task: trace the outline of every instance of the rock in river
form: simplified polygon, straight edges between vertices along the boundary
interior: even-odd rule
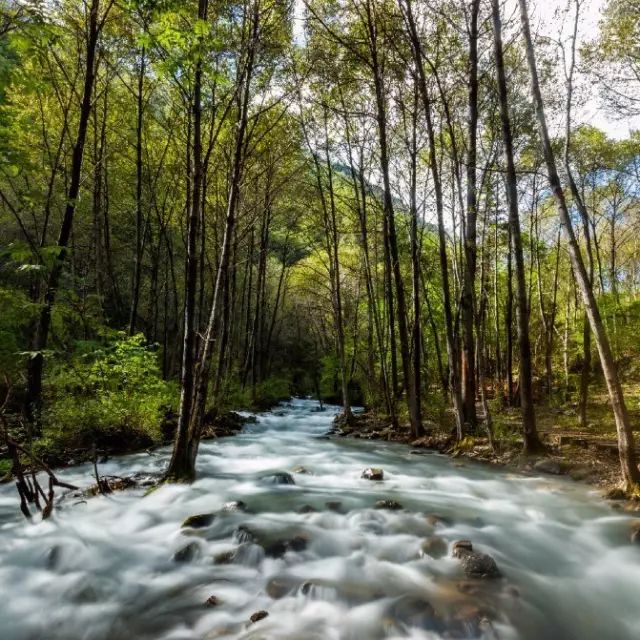
[[[442,538],[438,536],[431,536],[423,541],[421,545],[421,554],[437,559],[441,558],[447,555],[448,547],[447,542]]]
[[[189,562],[196,558],[200,555],[200,547],[196,542],[192,542],[187,545],[183,547],[179,550],[173,555],[173,560],[176,562]]]
[[[245,512],[248,510],[246,504],[242,501],[230,501],[223,505],[222,511],[227,512]]]
[[[258,611],[251,615],[250,619],[251,623],[256,623],[265,618],[269,615],[267,611],[261,610],[262,611]]]
[[[182,524],[182,528],[203,528],[208,526],[212,523],[215,518],[215,514],[211,513],[205,514],[199,514],[191,516],[185,519]]]
[[[392,500],[379,500],[374,505],[376,509],[397,510],[402,510],[403,506],[399,502]]]
[[[287,472],[276,472],[271,474],[264,476],[264,479],[271,482],[272,484],[283,485],[291,485],[296,484],[291,474]]]
[[[383,469],[379,468],[366,468],[362,473],[361,478],[374,481],[382,481],[384,478],[384,473]]]
[[[461,540],[454,543],[452,555],[460,560],[465,574],[468,578],[487,579],[495,579],[503,577],[495,562],[491,556],[474,551],[471,541],[466,540]]]

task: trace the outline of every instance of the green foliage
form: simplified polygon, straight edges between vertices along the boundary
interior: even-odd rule
[[[123,333],[118,333],[99,348],[93,343],[82,343],[78,352],[69,363],[54,366],[46,381],[48,392],[48,409],[44,416],[44,433],[37,447],[58,455],[68,448],[90,449],[94,444],[99,449],[112,449],[125,450],[161,442],[162,438],[161,423],[165,414],[177,404],[176,386],[161,379],[155,349],[146,345],[142,333],[129,338]]]
[[[290,398],[292,391],[292,383],[290,377],[284,371],[278,375],[272,376],[254,386],[249,383],[243,385],[235,380],[230,381],[227,385],[222,396],[218,401],[218,411],[245,409],[267,409],[286,399]]]
[[[37,312],[37,305],[29,301],[26,295],[19,290],[0,287],[0,350],[0,372],[4,373],[13,379],[24,366],[24,352],[27,344],[26,335],[29,327]]]

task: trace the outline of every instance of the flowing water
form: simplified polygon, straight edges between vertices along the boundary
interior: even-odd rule
[[[473,637],[538,640],[637,640],[640,636],[640,549],[629,544],[629,521],[580,486],[561,479],[521,476],[478,465],[456,463],[441,455],[412,455],[407,447],[376,442],[322,438],[338,408],[317,412],[314,401],[297,400],[262,416],[237,437],[203,442],[198,461],[198,481],[190,486],[165,486],[146,496],[142,488],[87,500],[64,498],[49,521],[30,524],[20,519],[14,487],[0,488],[0,637],[4,640],[174,640],[228,638],[303,640]],[[504,577],[498,580],[466,581],[459,561],[449,554],[453,541],[471,539],[475,549],[494,557]],[[102,465],[101,474],[124,475],[133,471],[160,472],[167,463],[169,450],[123,457]],[[448,543],[448,552],[437,559],[421,553],[421,544],[435,534]],[[66,469],[60,476],[78,485],[91,483],[89,465]],[[208,527],[180,528],[185,517],[216,512]],[[310,473],[292,473],[296,484],[278,484],[275,472],[290,471],[302,464]],[[383,467],[384,481],[376,482],[360,478],[364,467]],[[374,509],[380,499],[397,500],[404,510]],[[222,508],[228,501],[244,501],[248,512]],[[253,624],[249,618],[263,609],[269,616]]]

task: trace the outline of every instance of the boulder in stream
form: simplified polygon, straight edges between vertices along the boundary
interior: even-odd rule
[[[448,547],[447,542],[442,538],[438,536],[431,536],[424,540],[421,545],[421,554],[436,559],[442,558],[447,555]]]
[[[640,520],[636,520],[631,523],[630,532],[630,539],[631,543],[640,545]]]
[[[425,599],[411,595],[404,595],[392,602],[385,614],[385,623],[386,631],[393,634],[399,630],[408,627],[418,628],[426,631],[439,632],[443,630],[439,619],[437,613],[432,605]]]
[[[213,522],[215,518],[215,514],[211,513],[204,514],[199,514],[190,516],[184,520],[181,526],[183,528],[194,528],[192,529],[204,528],[208,526]]]
[[[300,579],[288,576],[277,576],[272,578],[267,582],[265,590],[270,597],[274,599],[280,599],[294,592],[300,585]]]
[[[286,472],[274,472],[276,473],[269,474],[263,477],[263,479],[277,485],[294,485],[295,483],[294,479],[290,473]]]
[[[297,513],[301,514],[305,514],[316,513],[317,509],[312,506],[307,504],[308,505],[304,505],[297,510]]]
[[[454,543],[453,547],[452,556],[460,560],[465,574],[468,578],[477,579],[497,579],[503,577],[494,559],[488,555],[474,551],[472,544],[469,540],[461,540]]]
[[[195,559],[200,555],[200,549],[199,545],[195,542],[191,542],[174,553],[173,557],[173,561],[183,563],[190,562]]]
[[[212,595],[205,601],[205,605],[208,607],[212,607],[212,608],[217,606],[221,603],[218,597],[214,595]]]
[[[306,547],[309,541],[305,537],[298,535],[290,539],[280,540],[262,544],[266,556],[278,558],[283,556],[288,551],[292,551],[296,552],[303,551]]]
[[[383,469],[370,467],[371,468],[367,468],[362,472],[361,477],[368,480],[375,481],[382,481],[384,478],[384,473]]]
[[[298,474],[311,475],[312,473],[308,469],[301,465],[297,465],[292,471],[294,473]]]
[[[269,615],[267,611],[261,610],[252,614],[250,618],[250,622],[253,624],[258,622],[264,619]]]
[[[222,508],[222,511],[227,513],[234,512],[246,512],[248,509],[246,504],[242,501],[238,500],[239,501],[230,501],[225,503]]]
[[[376,502],[374,506],[376,509],[387,510],[401,510],[404,508],[403,505],[396,501],[389,499],[383,499],[385,500],[380,500]]]
[[[235,549],[217,554],[214,558],[214,564],[218,565],[222,565],[231,564],[235,559],[237,555],[237,551]]]

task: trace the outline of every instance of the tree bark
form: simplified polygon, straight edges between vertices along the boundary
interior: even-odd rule
[[[517,320],[519,352],[519,380],[524,450],[525,454],[535,453],[543,448],[537,433],[533,395],[531,351],[529,336],[529,314],[523,249],[518,206],[517,179],[514,157],[512,134],[508,103],[508,95],[503,54],[502,31],[499,0],[492,0],[492,12],[494,35],[494,44],[504,151],[506,166],[506,186],[509,211],[509,223],[511,235],[513,239],[513,254],[516,270]]]
[[[202,137],[201,133],[202,117],[202,55],[195,62],[193,93],[191,108],[192,116],[191,124],[193,147],[191,155],[193,168],[191,179],[191,200],[189,204],[184,315],[182,365],[181,370],[181,392],[177,426],[172,455],[166,474],[167,479],[173,481],[192,481],[195,477],[195,457],[192,461],[189,449],[189,423],[192,415],[196,357],[196,295],[199,258],[198,249],[199,226],[202,186]],[[207,20],[208,0],[198,0],[198,20]],[[186,143],[190,146],[191,135]],[[187,172],[191,163],[187,163]]]
[[[27,388],[25,402],[25,413],[30,423],[38,424],[42,398],[42,381],[44,365],[44,354],[48,341],[52,309],[54,305],[60,280],[67,256],[67,250],[71,235],[76,207],[80,189],[84,151],[89,120],[92,107],[92,98],[96,74],[96,52],[102,26],[107,15],[100,16],[100,0],[90,0],[85,62],[85,75],[76,138],[73,147],[70,182],[66,199],[66,204],[57,242],[58,252],[48,278],[46,289],[33,343],[33,354],[29,360],[27,374]],[[113,6],[109,3],[107,11]]]

